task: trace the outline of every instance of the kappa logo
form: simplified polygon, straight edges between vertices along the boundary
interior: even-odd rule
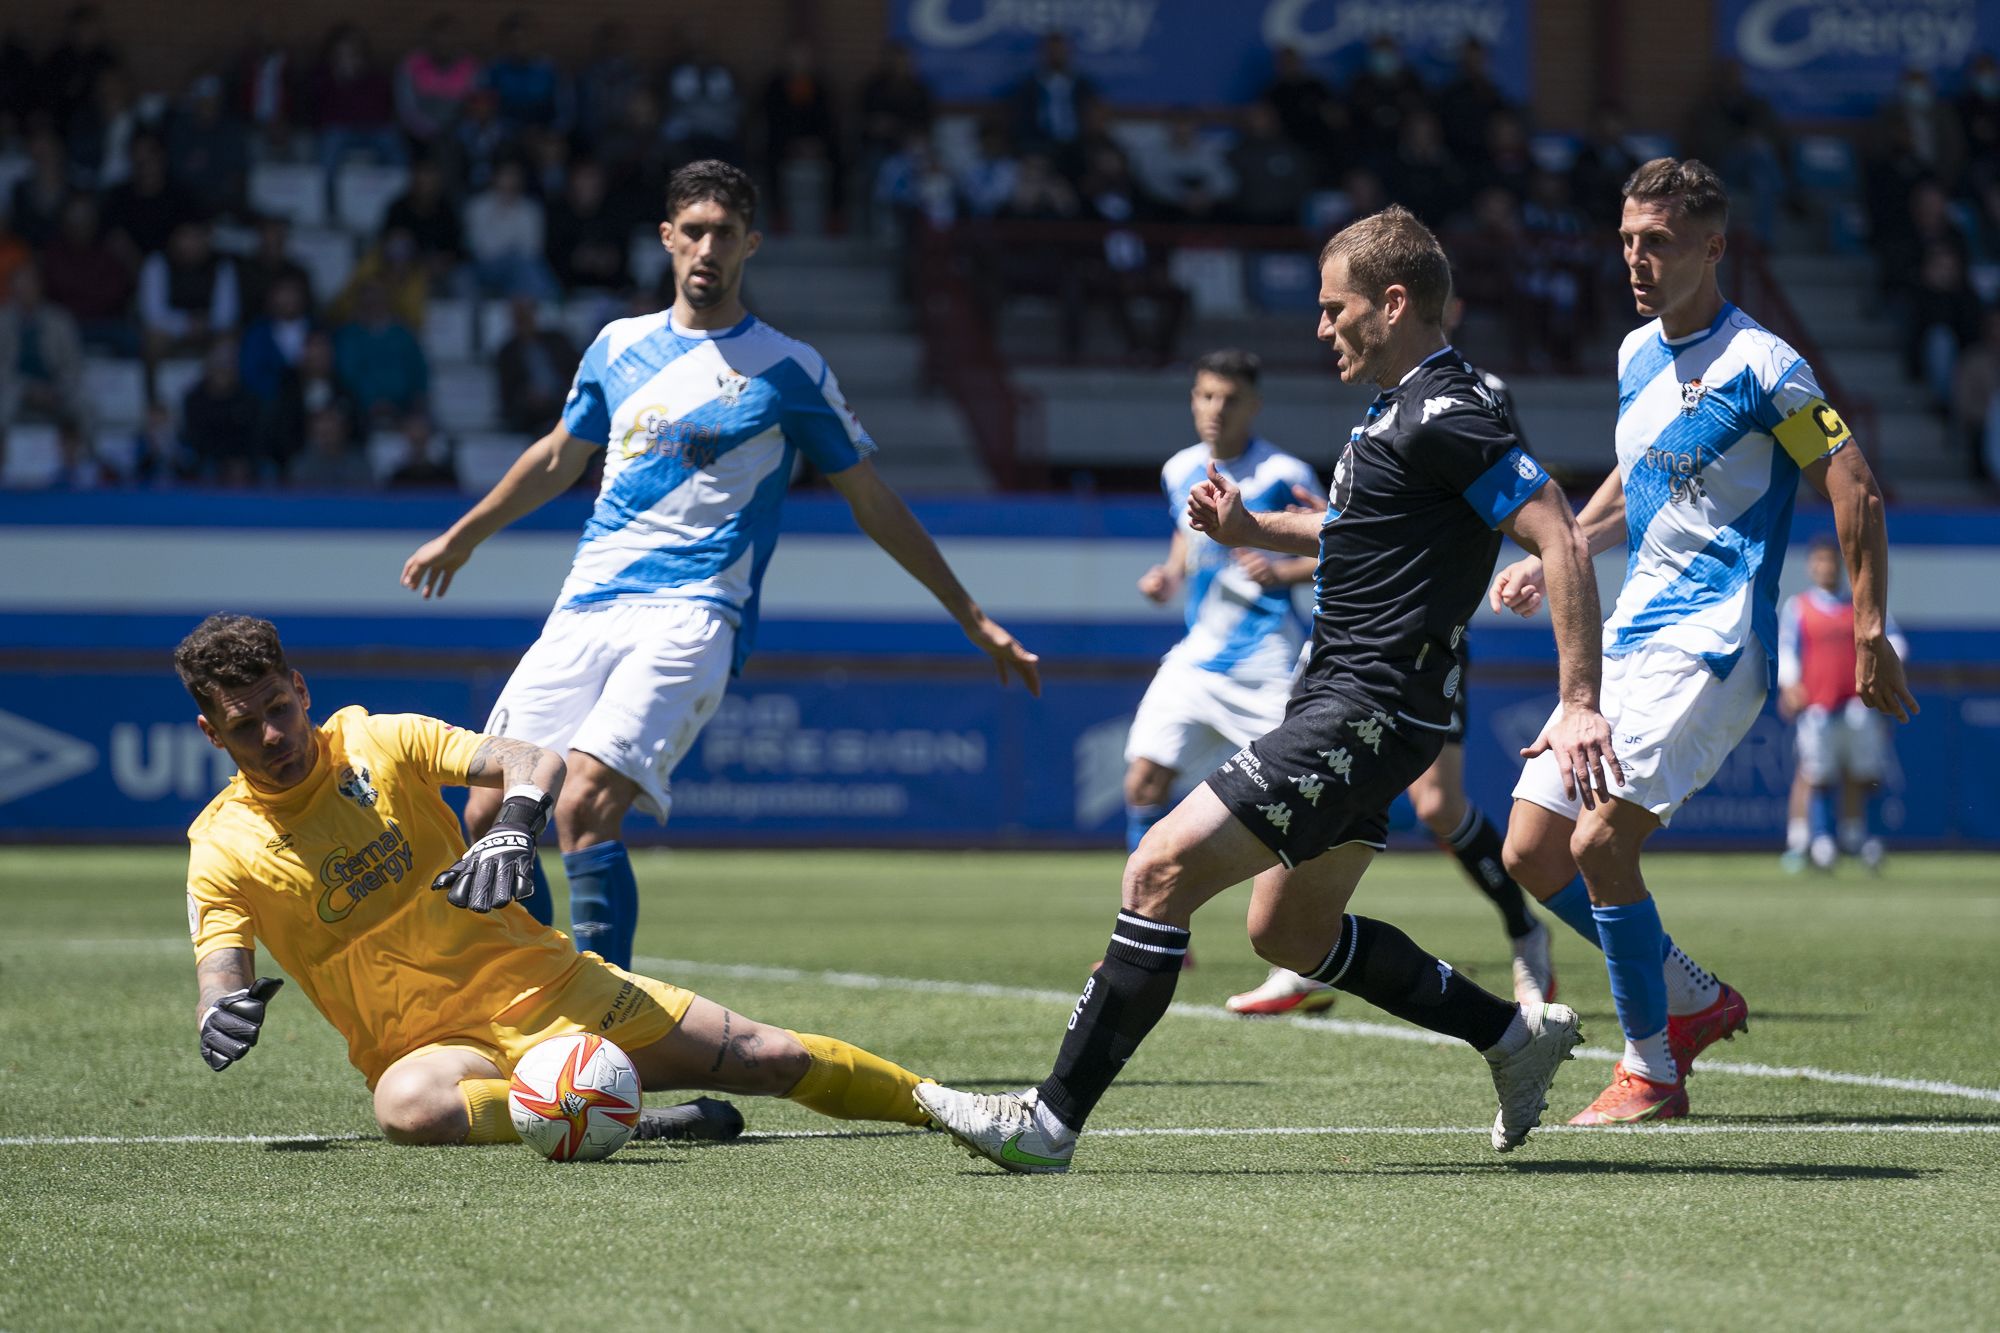
[[[743,374],[731,368],[718,373],[716,377],[721,402],[728,406],[734,406],[738,404],[749,382]]]
[[[1258,806],[1259,810],[1280,833],[1288,834],[1292,815],[1292,809],[1283,802],[1274,802],[1268,805]]]
[[[0,805],[93,771],[99,762],[98,750],[89,743],[8,712],[0,711]]]
[[[1324,790],[1323,779],[1315,772],[1308,772],[1291,779],[1301,796],[1315,807]]]
[[[1328,493],[1328,506],[1322,525],[1338,518],[1351,502],[1354,484],[1355,463],[1354,444],[1350,441],[1336,465]]]
[[[344,767],[340,773],[337,790],[343,796],[364,808],[373,808],[377,803],[379,794],[373,785],[369,771],[365,768]]]
[[[1426,423],[1436,416],[1449,411],[1460,404],[1460,400],[1447,396],[1425,400],[1419,425]]]
[[[1384,726],[1388,721],[1387,715],[1377,711],[1366,718],[1350,720],[1348,724],[1356,733],[1359,743],[1369,746],[1371,752],[1379,756]]]
[[[1682,385],[1682,396],[1681,415],[1692,416],[1698,409],[1707,391],[1706,387],[1700,378],[1696,377]]]
[[[1440,978],[1440,992],[1446,991],[1453,973],[1453,967],[1447,962],[1441,959],[1437,963],[1437,968]]]
[[[1317,752],[1330,770],[1330,775],[1351,786],[1352,755],[1345,747],[1335,747]]]
[[[265,843],[265,851],[278,852],[289,850],[294,846],[294,835],[288,832],[279,835]]]

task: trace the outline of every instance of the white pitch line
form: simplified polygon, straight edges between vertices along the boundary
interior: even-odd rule
[[[701,975],[746,980],[807,983],[846,989],[884,990],[1025,1001],[1074,1006],[1074,992],[973,982],[883,976],[876,974],[645,957],[634,961],[664,976]],[[2000,1090],[1944,1081],[1849,1073],[1809,1067],[1743,1063],[1703,1058],[1699,1071],[1931,1094],[2000,1104]],[[1440,1046],[1457,1045],[1456,1040],[1413,1028],[1346,1019],[1296,1017],[1277,1020],[1295,1027],[1354,1036]],[[1219,1008],[1182,1002],[1169,1007],[1171,1016],[1234,1024],[1267,1023],[1273,1019],[1246,1019]],[[1578,1058],[1605,1063],[1615,1063],[1621,1053],[1596,1047],[1578,1047]]]
[[[1705,1135],[1979,1135],[2000,1133],[2000,1124],[1935,1124],[1899,1122],[1783,1125],[1682,1124],[1598,1127],[1553,1125],[1537,1128],[1536,1136],[1559,1135],[1666,1137]],[[1096,1128],[1086,1131],[1091,1138],[1414,1137],[1486,1137],[1491,1126],[1292,1126],[1288,1127],[1128,1127]],[[319,1144],[380,1141],[373,1136],[350,1133],[333,1135],[37,1135],[0,1137],[0,1147],[99,1146]],[[853,1137],[904,1137],[920,1130],[831,1130],[755,1131],[740,1136],[747,1140],[837,1139]]]

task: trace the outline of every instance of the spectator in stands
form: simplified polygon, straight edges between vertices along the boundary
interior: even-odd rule
[[[1534,302],[1539,335],[1531,353],[1548,356],[1557,372],[1578,372],[1580,346],[1586,323],[1591,274],[1600,251],[1588,235],[1588,223],[1573,203],[1568,176],[1554,171],[1538,170],[1531,179],[1530,193],[1521,210],[1521,221],[1529,243],[1518,259],[1521,285]]]
[[[1073,70],[1070,42],[1062,32],[1050,31],[1040,40],[1036,68],[1017,86],[1012,95],[1015,140],[1025,148],[1050,155],[1059,164],[1068,163],[1079,169],[1083,166],[1073,158],[1082,131],[1086,107],[1100,98],[1095,82]]]
[[[72,174],[79,183],[86,183],[101,191],[123,183],[131,173],[130,146],[135,136],[150,129],[132,90],[130,78],[121,65],[111,65],[99,72],[94,97],[70,117],[68,138]]]
[[[640,62],[631,54],[634,45],[628,27],[617,19],[606,19],[594,28],[587,62],[575,77],[573,96],[575,131],[586,149],[599,149],[605,136],[619,124],[631,95],[644,89],[648,78]]]
[[[1404,116],[1427,102],[1428,95],[1418,74],[1411,68],[1393,37],[1379,34],[1369,41],[1364,65],[1348,85],[1347,96],[1348,116],[1353,132],[1363,137],[1361,142],[1386,147],[1396,143]]]
[[[545,214],[541,203],[525,191],[525,172],[518,162],[501,162],[488,189],[474,196],[466,207],[464,220],[466,240],[482,290],[493,296],[527,295],[550,300],[558,293],[545,259],[546,239]]]
[[[65,13],[60,37],[42,64],[40,81],[44,97],[52,104],[58,129],[67,131],[74,117],[90,103],[98,87],[100,74],[121,63],[120,56],[103,33],[101,10],[94,4],[78,4]]]
[[[1455,73],[1433,99],[1447,149],[1459,162],[1474,159],[1483,146],[1486,123],[1495,115],[1519,110],[1492,78],[1487,47],[1475,37],[1468,37],[1458,49]]]
[[[482,87],[468,99],[456,131],[457,156],[462,185],[469,190],[480,190],[489,186],[500,163],[512,150],[514,138],[511,128],[500,116],[498,96],[491,89]]]
[[[62,491],[85,491],[102,489],[117,485],[120,479],[116,470],[99,455],[93,439],[87,428],[72,419],[57,424],[57,440],[59,452],[58,468],[50,482],[50,489]]]
[[[871,184],[879,177],[881,162],[901,148],[911,134],[930,135],[935,113],[933,95],[917,69],[909,48],[900,42],[885,42],[878,62],[863,81],[859,99],[859,179]]]
[[[670,45],[682,54],[669,65],[665,80],[665,118],[663,129],[670,168],[704,158],[717,158],[734,163],[742,159],[742,105],[735,77],[725,65],[708,58],[685,30],[680,31]]]
[[[70,194],[66,156],[60,139],[51,126],[41,125],[28,136],[27,149],[30,169],[27,175],[15,183],[10,193],[7,214],[9,227],[31,248],[39,249],[47,245],[58,232],[63,207]]]
[[[298,489],[338,491],[375,489],[375,478],[367,459],[356,445],[346,416],[338,406],[331,406],[315,412],[308,418],[304,447],[292,462],[288,474],[289,484]]]
[[[501,118],[515,129],[543,128],[566,132],[571,120],[568,88],[553,59],[537,46],[535,20],[525,10],[509,13],[499,24],[497,35],[498,56],[486,67],[485,85],[496,94]]]
[[[621,292],[631,285],[629,258],[632,226],[627,215],[614,207],[603,167],[587,158],[574,166],[563,194],[547,212],[547,260],[564,289]]]
[[[1015,174],[1014,189],[1001,211],[1001,216],[1015,220],[1057,221],[1076,218],[1083,209],[1076,191],[1056,169],[1052,158],[1044,152],[1029,152],[1022,156]]]
[[[251,486],[258,478],[260,457],[259,404],[243,385],[238,371],[239,355],[234,338],[217,337],[204,355],[201,378],[185,393],[182,414],[183,435],[203,479],[231,487]]]
[[[1963,246],[1941,243],[1931,246],[1923,255],[1905,323],[1904,360],[1906,375],[1922,382],[1930,395],[1933,408],[1941,415],[1948,413],[1954,397],[1954,382],[1961,350],[1981,339],[1981,306],[1969,284]]]
[[[927,135],[912,134],[902,151],[883,161],[874,190],[878,216],[892,219],[897,233],[905,245],[912,242],[921,224],[939,228],[950,227],[957,219],[961,203],[956,182],[939,162]],[[914,278],[914,271],[905,273],[906,280]]]
[[[1622,214],[1622,186],[1641,163],[1639,157],[1627,144],[1627,127],[1623,114],[1613,106],[1599,108],[1593,119],[1590,131],[1580,144],[1571,169],[1573,197],[1593,224],[1608,228],[1616,226]]]
[[[360,415],[354,396],[337,376],[333,337],[322,329],[309,331],[299,363],[283,377],[279,394],[260,419],[260,453],[283,472],[304,443],[308,421],[316,414],[335,408],[359,440]]]
[[[40,273],[31,262],[16,268],[9,283],[10,301],[0,305],[0,436],[14,422],[30,418],[88,429],[91,417],[90,404],[83,391],[83,348],[77,322],[69,312],[45,299]]]
[[[1751,88],[1738,61],[1724,60],[1716,64],[1710,86],[1700,100],[1690,139],[1699,157],[1713,165],[1731,187],[1735,200],[1733,211],[1767,247],[1775,237],[1777,213],[1788,192],[1790,145],[1788,134],[1770,103]]]
[[[1970,475],[1990,483],[2000,483],[2000,305],[1984,310],[1980,340],[1964,350],[1957,364],[1953,397],[1952,425],[1955,436],[1968,455]]]
[[[957,177],[957,190],[968,211],[975,217],[991,217],[1005,209],[1015,190],[1020,164],[1012,149],[1005,126],[997,120],[983,120],[978,132],[976,149]],[[921,130],[912,132],[914,136],[927,141],[929,136]]]
[[[446,285],[465,257],[463,225],[457,208],[446,193],[444,173],[435,157],[423,156],[413,162],[406,192],[391,203],[384,217],[384,233],[400,229],[414,240],[418,256],[435,284]]]
[[[11,28],[0,34],[0,140],[9,139],[23,132],[32,116],[47,113],[41,96],[39,72],[33,55],[18,33]]]
[[[579,353],[569,338],[558,330],[540,328],[538,303],[529,297],[515,297],[510,304],[511,330],[496,359],[503,420],[509,430],[538,437],[549,429],[560,412],[578,365]]]
[[[394,93],[397,123],[420,152],[431,156],[452,147],[451,136],[468,98],[480,87],[484,72],[478,60],[460,43],[454,18],[448,13],[438,13],[427,22],[420,44],[409,52],[397,66]]]
[[[1336,145],[1346,137],[1347,112],[1327,82],[1309,68],[1296,48],[1282,47],[1275,52],[1273,77],[1260,96],[1275,108],[1285,136],[1304,151],[1317,163],[1316,180],[1327,183],[1338,178]]]
[[[1967,67],[1963,87],[1956,102],[1956,109],[1965,146],[1971,186],[1978,191],[2000,179],[2000,61],[1990,51],[1974,57]]]
[[[281,283],[297,283],[304,296],[306,313],[310,314],[317,308],[311,275],[290,253],[291,222],[281,215],[272,214],[258,218],[258,241],[251,253],[237,261],[237,281],[241,309],[259,313],[266,309],[272,290]]]
[[[767,169],[770,180],[774,222],[781,228],[795,227],[794,209],[804,207],[823,221],[839,219],[844,203],[844,169],[840,136],[826,74],[811,43],[796,39],[787,45],[781,64],[766,85],[763,102]],[[794,164],[817,165],[821,192],[816,200],[798,201],[792,198]]]
[[[298,161],[297,132],[306,119],[302,112],[301,75],[290,51],[253,27],[249,42],[233,70],[236,109],[252,132],[261,161]]]
[[[41,272],[48,298],[76,317],[86,345],[101,347],[128,356],[137,350],[130,317],[136,277],[123,252],[108,241],[100,224],[98,205],[92,196],[77,192],[65,204],[58,234],[46,245],[41,258]]]
[[[528,128],[520,136],[521,156],[527,171],[527,189],[547,207],[562,196],[566,189],[570,166],[570,147],[568,138],[562,133],[546,128]]]
[[[1525,198],[1535,167],[1524,122],[1517,114],[1504,113],[1495,117],[1488,123],[1484,152],[1470,164],[1473,191],[1495,188],[1505,189],[1517,199]]]
[[[128,264],[136,268],[146,256],[164,249],[177,227],[200,214],[196,205],[171,183],[164,141],[150,132],[136,136],[130,145],[131,177],[104,194],[103,219],[111,242],[125,254]]]
[[[663,123],[658,100],[650,89],[642,87],[627,95],[617,120],[598,141],[595,157],[605,167],[615,208],[627,216],[650,216],[658,209],[667,174],[668,146],[663,135]]]
[[[227,118],[222,80],[208,73],[192,81],[185,106],[177,110],[168,123],[166,142],[171,183],[199,210],[208,215],[244,213],[250,160],[249,137],[241,124]]]
[[[1884,294],[1894,308],[1906,314],[1922,281],[1922,270],[1929,255],[1941,247],[1957,251],[1963,260],[1969,252],[1969,239],[1953,213],[1950,198],[1940,181],[1924,177],[1913,184],[1898,214],[1898,226],[1882,229],[1876,237],[1875,247]]]
[[[319,135],[319,159],[326,176],[328,201],[332,201],[337,168],[351,155],[360,154],[379,164],[401,165],[407,157],[404,141],[397,128],[393,80],[374,61],[361,28],[345,22],[329,33],[319,65],[311,77],[315,124]]]
[[[1957,187],[1965,166],[1966,141],[1955,109],[1939,100],[1934,83],[1926,70],[1912,67],[1903,73],[1895,96],[1884,100],[1877,115],[1872,135],[1877,156],[1912,162],[1924,173],[1942,182],[1948,191]]]
[[[1137,154],[1132,168],[1156,211],[1167,218],[1197,222],[1210,221],[1229,206],[1237,186],[1228,164],[1226,147],[1217,136],[1207,133],[1194,113],[1182,111],[1171,117],[1165,138],[1148,141],[1144,151]]]
[[[210,225],[202,221],[186,221],[176,227],[165,250],[149,255],[140,271],[138,301],[143,352],[150,372],[164,357],[207,349],[218,337],[235,332],[240,314],[239,294],[234,261],[215,253]]]
[[[1098,252],[1076,268],[1081,297],[1064,302],[1064,347],[1070,360],[1082,355],[1085,313],[1093,306],[1107,307],[1125,340],[1128,353],[1159,366],[1170,360],[1191,306],[1188,294],[1168,275],[1165,255],[1123,224],[1141,221],[1146,215],[1145,200],[1122,155],[1108,149],[1097,152],[1077,190],[1091,216],[1108,225]]]
[[[1466,205],[1471,181],[1448,145],[1444,125],[1438,114],[1420,105],[1404,116],[1392,155],[1383,163],[1392,195],[1434,230],[1441,228]]]
[[[11,284],[13,273],[31,262],[34,256],[24,241],[6,229],[4,217],[0,217],[0,292],[5,292]]]
[[[405,448],[402,458],[386,480],[386,488],[394,490],[458,488],[458,480],[453,442],[436,431],[429,413],[420,409],[407,414],[400,426]]]
[[[198,466],[176,426],[172,410],[164,404],[154,403],[146,407],[143,419],[133,438],[130,479],[134,484],[149,488],[163,489],[194,480],[198,474]]]
[[[1529,247],[1518,198],[1502,186],[1488,186],[1476,196],[1471,213],[1445,232],[1443,240],[1453,261],[1454,289],[1464,303],[1465,340],[1469,345],[1489,347],[1505,353],[1491,359],[1504,369],[1522,367],[1535,333],[1530,303],[1522,290],[1520,258]]]
[[[306,286],[295,278],[286,278],[269,288],[261,314],[246,326],[241,340],[239,373],[244,386],[266,412],[274,409],[288,381],[301,361],[313,326],[309,315]]]
[[[334,345],[337,376],[353,395],[363,423],[391,424],[402,415],[422,405],[428,391],[428,364],[424,350],[411,329],[395,319],[387,288],[380,280],[361,283],[357,291],[353,318],[338,329]]]
[[[1273,102],[1259,99],[1246,110],[1242,133],[1229,154],[1228,165],[1237,182],[1233,213],[1239,221],[1259,225],[1295,225],[1301,222],[1305,200],[1314,182],[1314,165],[1308,153],[1285,134],[1279,114]]]

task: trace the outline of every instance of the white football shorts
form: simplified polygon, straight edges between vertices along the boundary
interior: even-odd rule
[[[1798,767],[1807,782],[1815,786],[1832,785],[1844,778],[1863,783],[1880,782],[1886,769],[1886,719],[1870,709],[1857,697],[1837,709],[1809,708],[1799,715],[1796,725]]]
[[[561,751],[574,750],[590,755],[639,785],[635,806],[665,822],[670,811],[670,776],[720,702],[728,684],[735,632],[732,623],[706,602],[614,603],[592,608],[555,610],[510,677],[494,708],[485,731]]]
[[[1652,811],[1665,827],[1683,803],[1710,781],[1759,716],[1767,693],[1766,662],[1761,652],[1745,651],[1727,678],[1719,678],[1697,657],[1673,646],[1646,645],[1625,656],[1604,658],[1599,706],[1612,731],[1613,747],[1625,774],[1625,786],[1614,788],[1612,795]],[[1555,754],[1543,753],[1528,762],[1512,794],[1575,821],[1581,801],[1565,795]],[[1549,722],[1562,716],[1560,704]]]
[[[1236,750],[1276,728],[1283,720],[1291,688],[1292,676],[1245,680],[1171,660],[1162,663],[1140,703],[1130,728],[1125,753],[1126,764],[1142,758],[1180,773],[1204,776]]]

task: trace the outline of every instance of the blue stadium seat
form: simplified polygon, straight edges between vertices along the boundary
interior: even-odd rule
[[[1846,139],[1831,135],[1809,134],[1799,136],[1794,146],[1794,170],[1799,185],[1808,192],[1831,195],[1849,193],[1857,186],[1859,178],[1858,160],[1853,147]]]
[[[57,430],[53,425],[36,422],[19,422],[8,428],[4,460],[0,460],[0,486],[22,489],[37,489],[51,485],[60,469],[61,458]]]
[[[143,420],[145,407],[143,367],[137,360],[94,357],[86,358],[83,371],[83,389],[100,423],[135,425]]]
[[[405,167],[348,161],[339,169],[335,182],[335,202],[337,222],[341,227],[364,238],[372,238],[380,230],[387,208],[407,189],[408,171]]]
[[[422,337],[424,348],[433,364],[454,364],[473,360],[476,354],[474,303],[463,298],[441,297],[429,301]]]
[[[248,202],[257,213],[285,217],[297,227],[319,227],[326,221],[324,177],[318,167],[309,164],[263,162],[251,166],[248,182]]]
[[[346,231],[314,227],[294,229],[290,239],[289,252],[308,272],[315,294],[322,302],[332,299],[346,283],[355,263],[355,241]]]

